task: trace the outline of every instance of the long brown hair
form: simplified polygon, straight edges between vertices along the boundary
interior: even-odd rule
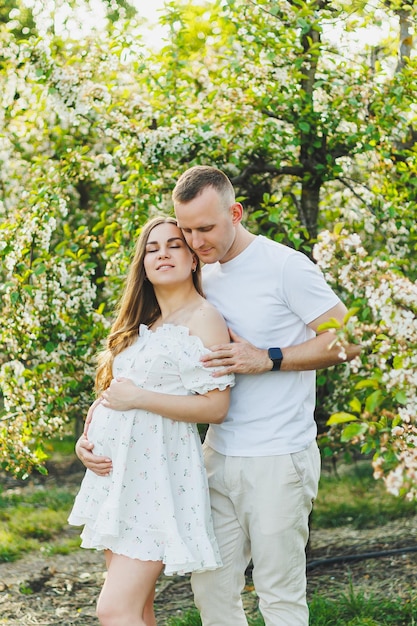
[[[150,325],[157,320],[161,313],[155,294],[153,286],[147,279],[144,267],[144,259],[146,251],[146,245],[151,231],[157,226],[164,223],[170,223],[177,226],[177,222],[173,217],[160,216],[152,219],[144,225],[136,244],[132,262],[128,272],[125,287],[118,305],[116,318],[111,328],[106,344],[106,349],[98,354],[98,365],[96,374],[95,387],[98,394],[109,386],[112,379],[112,367],[115,356],[132,344],[137,337],[140,324]],[[192,274],[193,283],[198,293],[203,296],[201,284],[201,266],[196,254],[197,264],[196,269]]]

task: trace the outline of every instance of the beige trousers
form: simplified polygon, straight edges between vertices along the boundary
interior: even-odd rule
[[[267,626],[307,626],[309,621],[306,593],[306,564],[305,549],[308,538],[308,520],[313,501],[317,494],[320,471],[320,454],[315,441],[308,449],[293,454],[267,457],[231,457],[222,455],[204,445],[204,452],[209,484],[214,527],[224,566],[216,570],[192,575],[191,581],[196,605],[200,611],[203,626],[248,626],[242,604],[241,593],[245,584],[245,570],[251,558],[253,562],[253,580],[259,600],[259,607]]]

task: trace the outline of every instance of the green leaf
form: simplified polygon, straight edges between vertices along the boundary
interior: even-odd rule
[[[345,325],[349,319],[357,313],[360,309],[359,307],[352,307],[354,308],[350,308],[344,317],[343,321]]]
[[[333,457],[334,453],[334,452],[331,447],[327,446],[325,446],[325,447],[321,449],[322,456],[325,457]]]
[[[333,414],[332,414],[328,420],[327,419],[326,425],[332,425],[344,423],[357,420],[358,419],[355,415],[345,412],[338,412]]]
[[[406,405],[408,401],[408,398],[404,391],[398,391],[395,395],[395,400],[399,403],[403,405]]]
[[[350,424],[344,428],[341,434],[341,442],[347,442],[356,437],[365,433],[368,429],[368,424],[361,422],[363,423]]]
[[[366,442],[365,442],[361,448],[361,450],[362,454],[366,455],[371,453],[375,448],[375,445],[372,444],[372,442],[368,441]]]
[[[377,390],[367,397],[366,401],[365,406],[366,411],[373,413],[375,410],[381,403],[383,399],[383,395],[381,390]]]
[[[340,329],[342,326],[340,322],[335,318],[330,318],[328,321],[320,325],[319,326],[317,330],[320,331],[331,329]]]
[[[396,355],[393,360],[393,365],[394,369],[400,369],[404,366],[403,365],[404,360],[402,356]]]
[[[359,399],[355,397],[349,402],[349,404],[350,408],[354,411],[358,413],[362,412],[361,411],[361,403]]]
[[[300,121],[302,122],[299,122],[298,126],[301,131],[308,133],[310,130],[310,124],[306,123],[308,122]]]
[[[44,263],[40,263],[34,270],[34,274],[37,276],[41,275],[41,274],[45,273],[46,269],[46,267]]]
[[[392,422],[392,426],[393,428],[401,424],[402,424],[402,419],[398,414],[393,420]]]
[[[360,381],[355,385],[355,389],[360,389],[367,388],[371,387],[375,389],[379,388],[379,382],[377,379],[373,378],[368,378],[370,379],[365,379]]]

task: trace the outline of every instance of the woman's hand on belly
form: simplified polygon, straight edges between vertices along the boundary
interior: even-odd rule
[[[93,451],[95,445],[86,438],[83,434],[78,440],[75,447],[75,451],[78,457],[85,467],[100,476],[105,476],[109,475],[112,469],[112,462],[109,457],[96,455]]]
[[[101,394],[101,403],[107,408],[119,411],[123,411],[140,408],[139,401],[140,388],[134,384],[131,379],[120,377],[112,380],[110,386]]]

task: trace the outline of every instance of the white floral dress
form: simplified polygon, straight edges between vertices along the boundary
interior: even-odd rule
[[[163,561],[167,575],[214,569],[222,565],[212,525],[207,481],[198,431],[195,424],[170,420],[144,410],[117,411],[97,405],[87,436],[94,444],[94,453],[111,457],[113,469],[109,476],[101,477],[87,470],[68,520],[71,525],[85,525],[81,536],[83,548],[108,549],[115,553],[142,560]],[[153,391],[178,395],[201,394],[216,388],[223,389],[234,384],[234,377],[230,375],[213,378],[210,369],[204,368],[199,361],[200,356],[207,351],[198,337],[190,335],[187,327],[166,324],[153,331],[141,324],[137,341],[117,356],[114,361],[113,374],[129,378],[137,385]]]

